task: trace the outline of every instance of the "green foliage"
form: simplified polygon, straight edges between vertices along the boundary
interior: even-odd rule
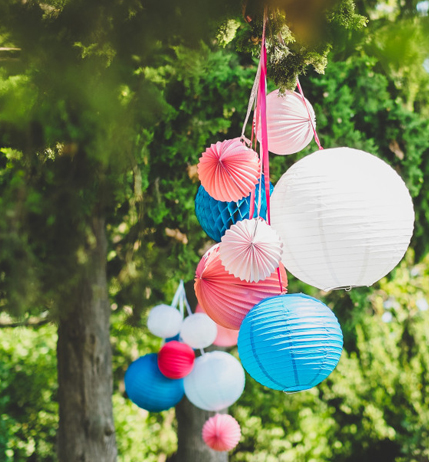
[[[54,462],[56,459],[54,451],[58,418],[58,408],[55,397],[57,388],[55,351],[56,335],[54,326],[45,326],[37,329],[20,328],[4,330],[0,333],[1,338],[0,349],[0,460],[7,462],[22,462],[26,461],[43,462]]]

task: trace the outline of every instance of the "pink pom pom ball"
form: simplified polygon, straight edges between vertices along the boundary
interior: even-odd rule
[[[231,416],[227,414],[216,414],[216,415],[207,420],[202,429],[202,436],[205,443],[212,449],[218,451],[228,451],[234,448],[239,442],[241,435],[241,430],[237,421]]]

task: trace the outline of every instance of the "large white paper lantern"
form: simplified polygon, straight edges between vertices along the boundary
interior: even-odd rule
[[[305,157],[292,166],[278,182],[271,197],[271,225],[283,239],[283,251],[282,260],[286,268],[299,279],[322,290],[360,286],[370,286],[391,271],[403,257],[412,236],[414,220],[413,204],[408,190],[400,176],[384,161],[364,151],[342,147],[319,151]]]
[[[147,324],[149,331],[156,336],[163,338],[168,338],[176,336],[179,332],[182,324],[183,317],[179,310],[172,306],[163,304],[156,306],[150,311]]]
[[[215,341],[217,334],[217,327],[215,322],[205,313],[195,313],[185,318],[182,324],[180,335],[182,339],[186,344],[195,349],[200,348],[205,348],[211,345]]]
[[[215,351],[206,353],[195,360],[194,367],[191,373],[183,379],[184,383],[185,393],[190,402],[200,409],[211,411],[218,411],[232,405],[241,395],[244,389],[245,381],[245,375],[244,370],[239,361],[235,357],[228,353],[220,351]]]
[[[269,151],[275,154],[284,155],[296,153],[305,148],[311,141],[314,135],[313,129],[309,115],[309,111],[315,128],[316,123],[314,111],[309,101],[305,98],[305,105],[301,95],[292,91],[286,91],[284,95],[279,94],[279,90],[276,90],[267,95],[267,124],[268,146]],[[258,134],[258,140],[261,141],[261,131],[259,127]]]

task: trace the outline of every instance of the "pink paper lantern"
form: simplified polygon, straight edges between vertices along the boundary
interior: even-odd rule
[[[208,315],[218,324],[230,329],[238,330],[245,316],[251,308],[265,298],[278,295],[286,292],[287,278],[284,266],[280,263],[281,289],[277,270],[264,280],[257,282],[251,282],[243,281],[227,272],[220,259],[219,244],[216,244],[207,251],[197,266],[194,289],[199,303]]]
[[[217,336],[213,344],[213,345],[221,347],[231,347],[237,345],[239,331],[226,328],[216,323],[217,327]],[[200,312],[205,313],[204,309],[199,305],[197,305],[195,312],[198,313]]]
[[[311,141],[314,135],[309,115],[307,109],[308,108],[315,128],[316,123],[314,111],[310,103],[305,98],[306,104],[305,106],[301,95],[292,91],[286,91],[284,95],[279,95],[279,90],[276,90],[267,95],[267,119],[268,147],[269,151],[275,154],[284,155],[297,153],[306,147]],[[261,136],[261,130],[258,128],[258,139],[260,142]]]
[[[189,345],[176,341],[170,341],[162,347],[158,354],[158,367],[162,374],[168,378],[173,379],[179,379],[184,377],[192,371],[194,365],[195,355],[194,351]]]
[[[203,153],[198,165],[198,172],[201,183],[210,196],[219,201],[237,201],[248,196],[255,187],[259,179],[260,173],[260,164],[258,156],[253,150],[248,148],[238,138],[213,144]]]
[[[202,436],[205,443],[212,449],[218,451],[228,451],[234,448],[239,442],[241,435],[241,431],[240,426],[236,420],[231,416],[227,414],[216,414],[216,415],[208,419],[205,423],[202,430]]]

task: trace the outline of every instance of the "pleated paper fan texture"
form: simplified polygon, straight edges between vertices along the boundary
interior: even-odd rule
[[[250,195],[238,201],[232,201],[228,202],[216,200],[209,195],[202,185],[200,185],[195,200],[195,212],[200,225],[210,238],[219,243],[222,237],[227,229],[229,229],[231,225],[236,223],[241,220],[249,218],[250,200]],[[261,195],[261,205],[259,214],[265,220],[267,209],[266,202],[264,176],[262,174],[262,183],[261,194],[259,194],[259,188],[260,182],[256,183],[255,194],[255,201],[254,210],[258,211],[259,197]],[[270,195],[274,188],[270,182]]]
[[[277,271],[275,271],[263,281],[255,282],[243,281],[227,272],[220,259],[219,244],[216,244],[207,251],[197,266],[194,289],[199,303],[207,314],[218,324],[230,329],[239,330],[242,321],[250,309],[263,299],[286,292],[287,284],[287,278],[284,266],[280,263],[281,289]]]
[[[306,147],[311,141],[314,135],[307,108],[309,110],[313,120],[314,126],[316,125],[314,111],[310,103],[305,98],[307,109],[300,94],[290,91],[286,91],[284,95],[279,95],[279,90],[276,90],[267,95],[267,122],[268,148],[270,152],[280,155],[285,155],[297,153]],[[258,133],[259,142],[261,138],[261,131],[259,128]]]
[[[210,196],[219,201],[237,201],[249,195],[254,188],[259,179],[260,173],[260,164],[258,156],[253,150],[248,148],[238,138],[213,144],[203,153],[198,165],[198,172],[201,183]]]
[[[274,272],[278,268],[282,253],[282,243],[277,233],[264,221],[257,218],[240,221],[229,229],[222,238],[219,248],[221,262],[229,273],[242,280],[250,282],[256,282],[263,280]]]
[[[288,294],[266,299],[254,307],[245,318],[239,331],[238,352],[244,368],[258,382],[270,388],[287,392],[295,392],[310,389],[324,380],[335,368],[342,354],[343,338],[341,328],[334,314],[328,307],[318,300],[302,294]]]
[[[227,414],[216,414],[216,415],[208,419],[205,423],[202,430],[202,436],[205,443],[212,449],[218,451],[230,451],[237,445],[241,437],[241,431],[240,426],[236,420],[231,416]]]
[[[288,270],[299,279],[322,290],[347,287],[370,286],[391,271],[403,258],[412,237],[414,222],[414,212],[410,194],[404,182],[394,169],[377,157],[364,151],[341,147],[315,152],[296,162],[278,181],[271,198],[271,225],[281,237],[284,245],[282,260]]]
[[[181,400],[184,395],[184,388],[183,379],[173,380],[166,377],[160,372],[157,362],[157,354],[152,353],[141,357],[132,363],[131,363],[126,372],[124,380],[127,394],[131,401],[141,408],[151,412],[160,412],[168,409],[174,406]]]

